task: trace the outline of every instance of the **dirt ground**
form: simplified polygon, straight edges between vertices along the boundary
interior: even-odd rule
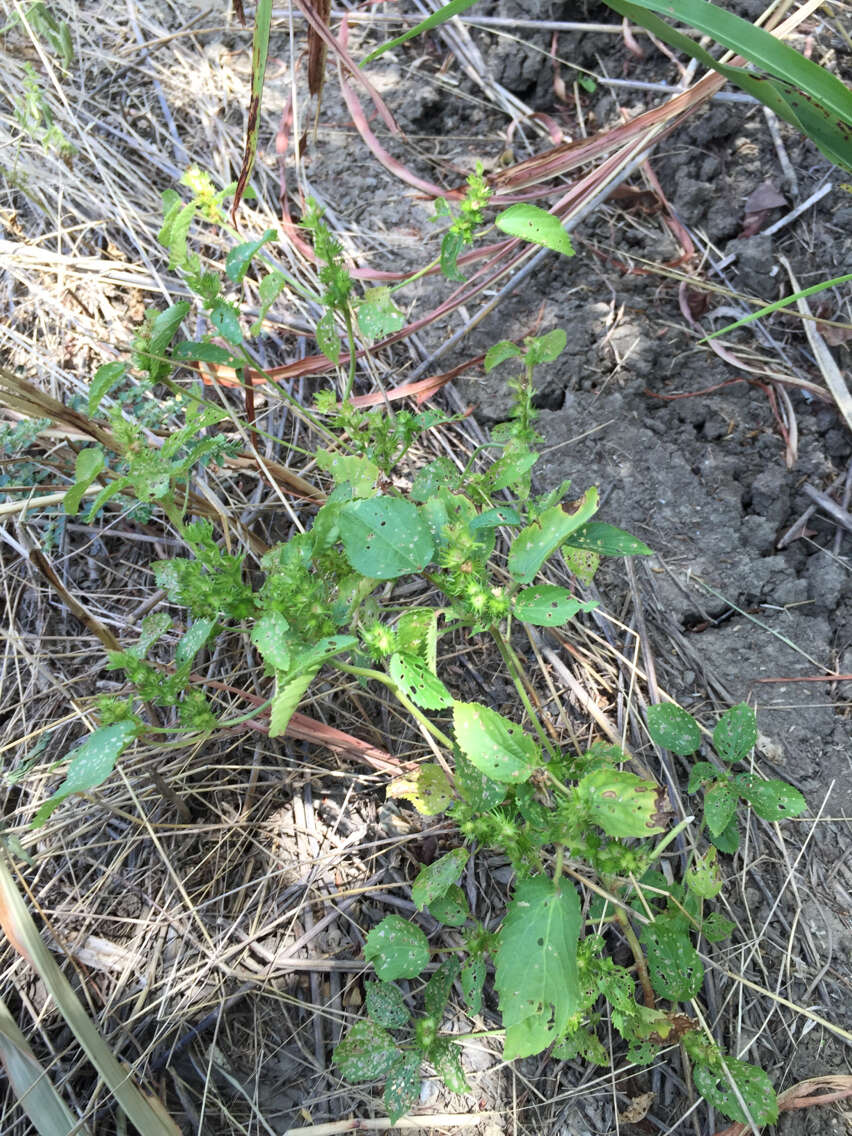
[[[791,290],[790,270],[802,288],[849,270],[852,259],[852,195],[815,148],[782,125],[780,153],[760,107],[718,99],[656,147],[649,168],[696,249],[688,263],[652,193],[606,203],[576,228],[574,258],[551,257],[448,352],[444,343],[474,312],[457,313],[390,352],[383,374],[399,383],[434,356],[430,374],[482,354],[494,341],[565,328],[567,352],[536,374],[544,453],[536,468],[537,488],[600,486],[600,519],[630,530],[657,553],[628,571],[622,560],[606,563],[590,591],[607,614],[584,630],[630,657],[645,643],[660,688],[708,725],[729,704],[748,699],[759,711],[758,767],[799,787],[809,802],[808,814],[777,828],[749,818],[745,854],[727,860],[729,914],[739,933],[714,956],[706,991],[713,1030],[729,1051],[765,1067],[779,1090],[814,1076],[849,1073],[849,1043],[813,1016],[852,1031],[852,874],[849,863],[852,744],[852,682],[823,676],[852,674],[852,536],[813,505],[805,487],[833,493],[847,511],[852,491],[852,434],[835,407],[800,384],[824,385],[801,319],[781,311],[727,337],[725,359],[696,340],[750,310],[741,295],[770,302]],[[360,1010],[363,934],[389,911],[413,912],[405,885],[428,843],[440,848],[447,829],[384,801],[385,776],[335,760],[307,743],[242,737],[217,746],[214,753],[170,756],[160,772],[189,795],[194,824],[177,824],[149,809],[145,824],[127,824],[113,810],[133,807],[121,786],[102,811],[80,811],[36,845],[29,881],[56,939],[94,981],[93,1012],[121,1058],[150,1080],[187,1132],[273,1131],[383,1113],[371,1087],[344,1085],[330,1066],[331,1048]],[[90,312],[88,280],[43,265],[15,270],[6,286],[5,360],[71,401],[103,358],[104,344],[127,345],[130,313],[176,290],[155,240],[160,194],[192,159],[228,180],[238,168],[248,81],[248,36],[211,5],[194,2],[185,11],[158,3],[146,15],[117,5],[96,35],[85,4],[64,13],[87,24],[78,48],[91,72],[77,122],[88,121],[106,163],[99,182],[84,148],[66,176],[55,156],[42,160],[63,182],[64,204],[7,164],[2,219],[6,243],[44,242],[73,221],[82,232],[56,244],[64,254],[115,258],[105,304]],[[542,1057],[504,1066],[496,1043],[466,1045],[463,1062],[476,1092],[457,1098],[426,1077],[421,1098],[425,1132],[453,1131],[428,1116],[478,1116],[481,1135],[717,1132],[726,1122],[691,1101],[690,1072],[673,1051],[649,1069],[602,1070]],[[368,70],[406,136],[381,141],[417,175],[455,188],[480,160],[491,171],[549,145],[529,124],[507,133],[509,120],[438,36],[399,47]],[[354,129],[331,72],[315,138],[309,140],[301,176],[364,264],[386,271],[417,270],[437,248],[431,202],[377,164]],[[565,64],[566,101],[555,92],[551,31],[520,26],[523,19],[616,23],[610,11],[592,4],[482,0],[475,12],[507,23],[467,31],[491,79],[572,137],[616,124],[662,97],[639,86],[583,88]],[[111,688],[97,643],[78,656],[80,627],[4,547],[8,629],[21,649],[2,698],[6,741],[24,735],[23,703],[40,726],[55,719],[47,758],[25,746],[16,761],[35,761],[44,781],[70,735],[57,689],[70,674],[75,695]],[[145,567],[165,535],[151,524],[129,536],[62,531],[56,546],[68,587],[97,592],[99,608],[122,634],[123,614],[148,598]],[[559,31],[558,57],[601,76],[636,83],[679,83],[679,68],[641,35],[641,59],[613,32]],[[256,183],[274,225],[279,187],[274,139],[293,75],[286,18],[273,36]],[[46,996],[6,949],[2,993],[45,1062],[72,1041],[55,1019],[33,1031]],[[471,368],[442,395],[485,430],[509,414],[505,367],[488,375]],[[310,315],[280,303],[262,350],[270,367],[314,350],[299,329]],[[852,356],[850,286],[815,296],[812,310],[835,326],[830,349],[847,377]],[[498,919],[510,873],[503,862],[480,856],[468,886],[481,919]],[[776,1129],[787,1136],[849,1132],[850,1113],[842,1105],[784,1113]],[[396,729],[353,700],[338,705],[334,725],[384,749]],[[793,41],[850,78],[852,55],[822,20]],[[457,688],[483,682],[499,705],[485,648],[449,664]],[[414,316],[435,306],[451,289],[430,276],[401,293]],[[55,1065],[80,1094],[87,1079],[72,1050]],[[26,815],[26,794],[7,778],[6,818]],[[391,749],[401,761],[416,752],[417,740],[400,730]],[[649,1112],[632,1124],[626,1107],[650,1091]],[[3,1132],[27,1131],[7,1099]],[[575,722],[589,722],[575,691],[564,692]],[[365,25],[353,23],[349,48],[359,52]],[[35,346],[40,330],[54,358],[45,364]],[[730,979],[731,971],[775,996],[774,1000]],[[138,790],[146,769],[144,753],[130,776]],[[818,200],[791,221],[791,210],[822,190]],[[760,7],[746,0],[733,8],[754,18]],[[477,1028],[495,1026],[493,1001]],[[54,298],[38,313],[39,287]],[[191,17],[196,30],[170,41]],[[99,188],[87,197],[85,170]],[[470,1029],[463,1014],[449,1028]]]

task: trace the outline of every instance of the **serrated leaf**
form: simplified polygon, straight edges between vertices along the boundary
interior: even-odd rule
[[[588,584],[592,582],[599,567],[601,558],[598,553],[583,549],[574,548],[569,545],[562,545],[561,554],[567,569],[583,583]]]
[[[727,782],[717,782],[706,792],[704,804],[704,819],[712,836],[717,837],[723,832],[732,820],[736,811],[737,795]]]
[[[427,1014],[440,1021],[448,1002],[452,986],[459,974],[460,966],[460,960],[455,956],[451,956],[443,961],[430,978],[424,990],[424,1007]]]
[[[618,838],[645,837],[665,831],[669,811],[664,790],[658,785],[643,780],[635,774],[610,768],[601,768],[588,773],[577,784],[578,799],[588,819],[600,827],[610,836]]]
[[[523,203],[518,203],[509,207],[497,216],[494,223],[502,232],[551,249],[571,257],[574,251],[570,238],[557,217],[538,207]]]
[[[688,889],[703,899],[709,899],[714,897],[721,891],[723,884],[717,860],[717,851],[715,847],[711,847],[702,855],[696,854],[691,865],[685,873],[684,881]]]
[[[414,655],[425,660],[431,672],[436,672],[431,658],[430,645],[432,639],[437,637],[438,608],[411,608],[401,616],[396,625],[397,639],[401,653]]]
[[[450,1091],[456,1093],[465,1093],[470,1092],[470,1087],[467,1081],[462,1067],[460,1051],[454,1043],[446,1038],[438,1038],[430,1048],[428,1055],[439,1077]]]
[[[283,615],[275,611],[269,611],[256,621],[251,633],[251,641],[267,664],[275,670],[285,672],[290,669],[290,645],[288,637],[289,623]]]
[[[567,589],[549,585],[541,585],[525,589],[518,593],[513,604],[513,615],[523,622],[539,626],[561,626],[580,611],[590,611],[598,606],[596,601],[582,601],[573,596]]]
[[[566,543],[572,547],[592,551],[602,556],[654,555],[653,550],[629,533],[614,526],[601,522],[589,522],[575,531]]]
[[[692,794],[696,793],[704,783],[714,781],[719,775],[719,771],[710,762],[700,761],[694,764],[690,770],[687,787],[687,793]]]
[[[413,772],[396,779],[390,783],[386,791],[387,798],[398,798],[410,801],[421,814],[427,816],[436,815],[446,810],[453,801],[452,787],[443,769],[436,765],[427,764],[420,766]]]
[[[567,1030],[570,1019],[579,1007],[579,986],[577,968],[577,945],[582,919],[577,895],[573,886],[562,878],[558,883],[540,876],[520,881],[510,902],[500,935],[496,963],[496,986],[506,1034],[504,1057],[508,1060],[541,1052]]]
[[[139,640],[129,649],[127,653],[138,659],[144,659],[151,647],[169,630],[172,621],[168,613],[162,611],[152,613],[144,618],[141,625]]]
[[[469,851],[464,848],[456,848],[429,865],[422,867],[412,886],[411,896],[416,908],[421,910],[446,893],[450,886],[458,880],[469,858]]]
[[[430,904],[428,909],[431,915],[439,922],[451,927],[459,927],[464,925],[470,915],[470,911],[467,899],[464,892],[460,886],[454,884],[450,886],[445,894]]]
[[[428,527],[415,506],[404,500],[388,497],[376,497],[371,499],[349,502],[341,507],[339,518],[340,533],[346,555],[352,567],[364,575],[380,580],[393,579],[406,574],[420,571],[432,560],[434,545]]]
[[[527,367],[535,367],[555,360],[564,350],[567,343],[567,334],[562,328],[555,328],[544,335],[526,340],[525,363]]]
[[[367,982],[365,986],[365,996],[367,1011],[373,1021],[386,1028],[400,1028],[406,1025],[410,1018],[410,1013],[406,1005],[401,991],[391,983],[383,982]]]
[[[482,1007],[482,996],[486,972],[486,961],[481,955],[473,955],[465,962],[460,974],[460,981],[465,999],[472,1014],[480,1014]]]
[[[610,1062],[609,1056],[600,1040],[589,1028],[580,1027],[571,1032],[556,1045],[552,1051],[552,1058],[559,1060],[573,1060],[579,1057],[594,1064],[601,1066],[608,1066]]]
[[[598,507],[598,495],[596,487],[591,487],[585,494],[574,512],[567,511],[564,506],[557,506],[544,510],[538,518],[520,532],[513,542],[508,559],[509,570],[514,579],[523,584],[531,583],[543,563],[572,533],[592,516]]]
[[[389,673],[394,682],[406,696],[417,705],[425,709],[444,709],[453,705],[453,699],[443,682],[430,671],[425,663],[415,655],[396,653],[389,660]]]
[[[735,923],[717,912],[712,912],[704,918],[701,926],[702,932],[707,941],[713,943],[722,941],[730,936],[735,927]]]
[[[374,339],[392,334],[402,328],[405,322],[405,316],[394,304],[389,286],[379,286],[369,290],[358,304],[357,311],[358,324],[361,331],[367,338]]]
[[[417,1051],[403,1052],[388,1073],[382,1100],[389,1115],[390,1122],[393,1126],[404,1116],[419,1099],[421,1087],[420,1067],[421,1057]]]
[[[316,342],[320,350],[333,364],[337,365],[341,354],[341,340],[336,327],[333,310],[327,310],[317,323],[315,331]]]
[[[241,283],[255,254],[267,243],[277,239],[277,230],[269,229],[264,232],[263,236],[256,240],[239,244],[228,252],[225,263],[225,272],[229,279],[236,283]]]
[[[76,516],[85,493],[98,476],[105,466],[104,452],[99,447],[86,447],[77,454],[75,462],[75,480],[73,486],[66,492],[63,503],[66,514]]]
[[[399,1058],[400,1052],[392,1037],[377,1024],[369,1020],[364,1020],[356,1023],[334,1050],[333,1059],[344,1079],[352,1083],[375,1080],[389,1071]]]
[[[745,773],[734,776],[731,788],[747,801],[762,819],[772,822],[799,815],[807,807],[805,799],[797,789],[783,781],[777,779],[765,780],[754,774]]]
[[[289,284],[286,276],[278,270],[273,270],[263,277],[258,288],[259,298],[261,302],[260,310],[257,318],[250,328],[251,335],[258,335],[262,329],[264,320],[269,310],[281,292]]]
[[[364,951],[366,961],[372,961],[378,977],[383,981],[389,982],[399,978],[412,978],[418,976],[429,961],[429,946],[425,935],[419,927],[394,914],[386,917],[367,936]]]
[[[501,804],[504,800],[508,791],[507,785],[491,779],[474,766],[459,750],[455,751],[455,779],[458,790],[476,813],[487,812]]]
[[[744,760],[757,743],[758,735],[755,710],[744,702],[731,708],[722,715],[713,732],[714,748],[721,759],[730,763]]]
[[[117,361],[104,364],[97,368],[89,389],[88,402],[88,412],[92,417],[96,414],[104,397],[125,375],[127,371],[127,364]]]
[[[689,938],[688,933],[680,917],[674,919],[664,914],[642,927],[640,941],[646,952],[649,973],[654,991],[660,997],[676,1001],[687,1001],[700,991],[704,972],[702,963]]]
[[[65,779],[51,797],[40,806],[32,821],[32,828],[41,827],[64,798],[76,793],[85,792],[102,784],[110,775],[117,759],[132,739],[136,730],[136,722],[125,721],[102,727],[95,731],[69,755],[69,764]]]
[[[510,506],[506,505],[485,510],[470,521],[468,527],[473,532],[483,529],[495,528],[501,525],[516,525],[521,523],[521,517],[517,510]]]
[[[525,734],[522,728],[483,704],[455,702],[453,709],[454,730],[459,747],[474,766],[492,780],[507,783],[520,783],[527,780],[541,764],[541,752],[533,739]]]
[[[686,756],[695,752],[701,744],[701,734],[697,723],[684,709],[672,703],[661,703],[648,707],[647,714],[648,731],[653,741],[661,747],[681,756]]]
[[[778,1118],[779,1112],[777,1098],[771,1082],[764,1070],[731,1057],[725,1057],[725,1064],[749,1111],[751,1120],[758,1125],[773,1124]],[[749,1122],[723,1070],[698,1064],[694,1068],[694,1080],[696,1088],[708,1102],[728,1118],[741,1124],[748,1124]]]
[[[288,724],[307,690],[320,668],[316,667],[297,675],[279,687],[270,708],[269,738],[281,737],[285,732]]]
[[[307,648],[293,655],[291,662],[291,674],[307,669],[313,669],[330,659],[356,645],[358,641],[355,636],[338,634],[322,638]]]
[[[504,340],[492,345],[486,353],[484,361],[484,369],[486,374],[490,373],[493,369],[508,359],[521,357],[523,353],[520,347],[508,340]]]

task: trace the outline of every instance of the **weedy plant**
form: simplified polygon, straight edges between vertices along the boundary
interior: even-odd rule
[[[720,1052],[705,1024],[697,1001],[705,975],[698,944],[726,939],[734,925],[708,906],[723,886],[717,853],[736,850],[735,810],[740,796],[766,821],[796,815],[806,803],[794,789],[733,768],[748,761],[757,738],[754,711],[743,704],[724,713],[712,734],[717,760],[696,763],[687,790],[706,788],[704,818],[710,845],[688,857],[682,834],[693,818],[675,824],[665,790],[624,767],[629,758],[616,746],[598,744],[582,754],[566,751],[535,710],[512,628],[557,628],[596,605],[538,576],[557,561],[581,580],[591,580],[602,557],[652,554],[640,540],[595,518],[599,496],[593,486],[572,499],[569,482],[546,494],[533,493],[530,475],[538,457],[533,392],[534,369],[557,358],[567,343],[564,330],[491,347],[484,369],[515,365],[513,412],[484,449],[461,468],[444,456],[411,470],[411,446],[423,432],[451,419],[439,411],[362,410],[352,402],[356,324],[367,338],[389,333],[402,318],[387,287],[358,298],[338,245],[315,206],[302,219],[321,263],[318,342],[335,364],[348,352],[340,402],[332,389],[320,392],[312,409],[296,408],[323,442],[312,456],[334,485],[309,527],[266,552],[261,583],[249,579],[242,554],[220,548],[210,521],[186,519],[192,469],[227,455],[229,444],[219,429],[227,411],[206,404],[201,386],[184,389],[172,374],[199,361],[232,368],[243,380],[254,367],[236,299],[225,291],[256,268],[264,312],[293,280],[267,255],[272,231],[229,252],[223,282],[187,245],[196,218],[224,226],[221,192],[196,172],[186,179],[194,194],[189,204],[167,193],[161,240],[209,318],[219,342],[177,340],[188,302],[149,315],[135,342],[132,365],[182,407],[184,426],[155,444],[116,397],[128,372],[123,362],[100,367],[90,388],[89,411],[95,415],[109,394],[118,462],[96,447],[81,450],[65,509],[74,514],[94,481],[106,483],[88,511],[90,520],[118,494],[165,513],[190,555],[153,564],[156,582],[191,618],[169,666],[149,656],[172,625],[165,611],[148,615],[136,644],[109,655],[109,667],[124,671],[135,693],[99,699],[100,727],[72,756],[65,781],[35,816],[38,825],[71,793],[90,790],[106,779],[124,749],[139,735],[212,733],[264,715],[272,738],[283,736],[297,707],[324,668],[384,688],[427,736],[440,758],[393,782],[387,791],[427,816],[445,815],[458,832],[457,846],[421,869],[411,887],[415,908],[456,932],[456,946],[434,950],[418,920],[390,914],[369,933],[364,951],[378,979],[366,985],[367,1017],[352,1026],[333,1054],[343,1078],[355,1082],[385,1078],[384,1102],[394,1123],[418,1100],[422,1062],[429,1062],[451,1091],[467,1091],[459,1044],[468,1037],[442,1029],[456,983],[471,1015],[499,1006],[506,1060],[542,1053],[607,1063],[598,1028],[606,1011],[634,1063],[648,1063],[674,1042],[691,1058],[695,1086],[731,1120],[768,1123],[778,1115],[775,1095],[766,1072]],[[235,630],[247,635],[265,670],[269,699],[240,717],[222,721],[192,676],[193,663],[202,647]],[[481,633],[490,637],[518,697],[512,718],[483,703],[458,699],[439,675],[443,642]],[[460,879],[479,848],[500,851],[514,868],[514,885],[503,919],[488,928],[473,918]],[[674,705],[651,708],[647,728],[654,742],[682,756],[698,751],[702,735],[696,721]],[[476,174],[464,204],[444,237],[440,263],[451,278],[458,273],[458,256],[482,222],[485,192]],[[571,250],[536,209],[500,217],[501,226]],[[407,607],[394,592],[394,582],[421,580],[424,603]],[[174,713],[171,727],[151,727],[143,715],[151,703]],[[614,936],[632,951],[632,969],[613,961]]]

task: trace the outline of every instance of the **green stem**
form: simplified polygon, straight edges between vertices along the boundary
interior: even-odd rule
[[[391,690],[400,703],[435,739],[448,749],[452,750],[453,744],[451,739],[436,727],[432,723],[414,703],[405,695],[388,675],[381,671],[335,662],[335,667],[341,671],[354,676],[379,682]]]
[[[634,958],[646,1008],[655,1009],[655,998],[649,975],[645,958],[642,948],[625,912],[618,907],[614,914],[615,921],[622,931],[631,949]]]
[[[349,400],[353,389],[356,371],[357,359],[357,353],[351,309],[348,304],[343,310],[343,315],[346,327],[348,345],[349,349],[349,370],[343,400],[345,402]]]
[[[538,714],[533,707],[522,680],[521,673],[510,646],[505,640],[496,624],[489,629],[518,694],[539,739],[552,760],[558,758],[558,752],[546,734],[539,720]]]
[[[680,822],[668,833],[663,838],[655,848],[650,852],[649,856],[645,862],[645,871],[658,859],[667,846],[673,842],[683,830],[689,826],[694,820],[694,816],[688,816]]]
[[[207,731],[188,730],[189,733],[211,733],[216,730],[225,729],[240,725],[253,719],[269,708],[275,698],[270,698],[255,707],[250,711],[233,719],[219,721]],[[173,727],[146,727],[145,733],[152,733],[175,734],[183,731]]]

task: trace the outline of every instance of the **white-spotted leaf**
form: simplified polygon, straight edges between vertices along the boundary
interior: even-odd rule
[[[574,511],[570,511],[559,505],[544,510],[538,518],[520,532],[513,542],[508,559],[509,572],[521,584],[530,584],[544,562],[578,528],[594,514],[598,506],[597,488],[590,487]]]
[[[713,732],[713,742],[717,753],[722,760],[731,763],[744,760],[757,743],[758,737],[756,713],[752,707],[744,702],[732,707],[722,715]]]
[[[704,971],[700,958],[691,943],[683,919],[661,915],[641,929],[640,940],[645,949],[652,986],[657,996],[675,1001],[688,1001],[700,991],[703,980]]]
[[[376,1023],[368,1019],[357,1022],[334,1050],[333,1059],[344,1079],[352,1083],[375,1080],[388,1072],[400,1056],[400,1052],[392,1037]]]
[[[758,1125],[774,1124],[779,1114],[777,1098],[771,1082],[765,1071],[760,1068],[731,1057],[725,1057],[725,1065],[749,1111],[751,1118],[747,1118],[723,1069],[699,1065],[694,1068],[694,1080],[696,1088],[708,1102],[730,1119],[744,1125],[749,1125],[749,1119]]]
[[[446,854],[431,864],[422,868],[412,886],[411,895],[416,908],[421,910],[445,894],[451,885],[456,882],[464,869],[469,856],[468,850],[464,848],[457,848]]]
[[[434,545],[428,527],[415,506],[405,500],[389,497],[377,497],[348,503],[340,509],[339,526],[346,556],[353,568],[366,576],[381,580],[393,579],[406,574],[421,571],[433,557]]]
[[[414,655],[397,653],[392,655],[389,664],[389,673],[397,687],[415,703],[425,709],[444,709],[453,705],[453,699],[443,682],[430,671],[425,662]]]
[[[446,893],[429,905],[428,911],[437,921],[451,927],[459,927],[464,925],[470,915],[470,909],[464,892],[460,886],[454,884],[450,886]]]
[[[290,668],[290,646],[288,637],[289,623],[283,615],[275,611],[267,611],[254,625],[251,635],[251,641],[267,664],[274,670],[285,672]]]
[[[777,779],[765,780],[754,774],[743,773],[733,778],[732,788],[751,805],[753,809],[762,819],[773,822],[799,815],[806,807],[805,798],[797,789],[783,781]]]
[[[466,1079],[462,1066],[460,1052],[456,1044],[447,1038],[439,1038],[430,1048],[428,1055],[434,1066],[439,1077],[450,1091],[456,1093],[466,1093],[470,1091],[470,1087]]]
[[[681,756],[686,756],[695,752],[701,744],[701,734],[697,723],[684,709],[672,703],[661,703],[648,707],[647,714],[648,731],[653,741],[661,747]]]
[[[126,721],[99,728],[72,752],[65,780],[47,801],[43,803],[36,813],[31,827],[40,827],[49,817],[62,800],[75,793],[85,792],[102,784],[113,770],[116,760],[132,739],[137,728],[135,722]]]
[[[471,763],[491,780],[506,783],[520,783],[526,781],[541,764],[541,752],[533,739],[526,735],[522,728],[483,704],[455,702],[453,710],[454,729],[458,745]]]
[[[391,983],[383,982],[369,982],[364,985],[367,1011],[371,1019],[378,1024],[387,1028],[402,1028],[409,1020],[410,1014],[400,989]]]
[[[417,1051],[402,1052],[388,1073],[382,1100],[388,1112],[391,1125],[395,1125],[411,1108],[419,1099],[421,1087],[420,1069],[421,1057]]]
[[[598,606],[596,601],[582,601],[574,597],[567,589],[549,585],[541,585],[522,590],[515,598],[513,605],[513,612],[516,618],[523,622],[539,626],[561,626],[580,611],[590,611]]]
[[[737,803],[737,795],[728,782],[720,781],[710,787],[705,796],[704,807],[704,818],[711,835],[717,838],[725,830],[734,817]]]
[[[419,927],[394,914],[386,917],[368,934],[363,953],[368,961],[372,961],[378,977],[383,981],[389,982],[399,978],[412,978],[418,976],[429,961],[429,946],[425,935]]]

